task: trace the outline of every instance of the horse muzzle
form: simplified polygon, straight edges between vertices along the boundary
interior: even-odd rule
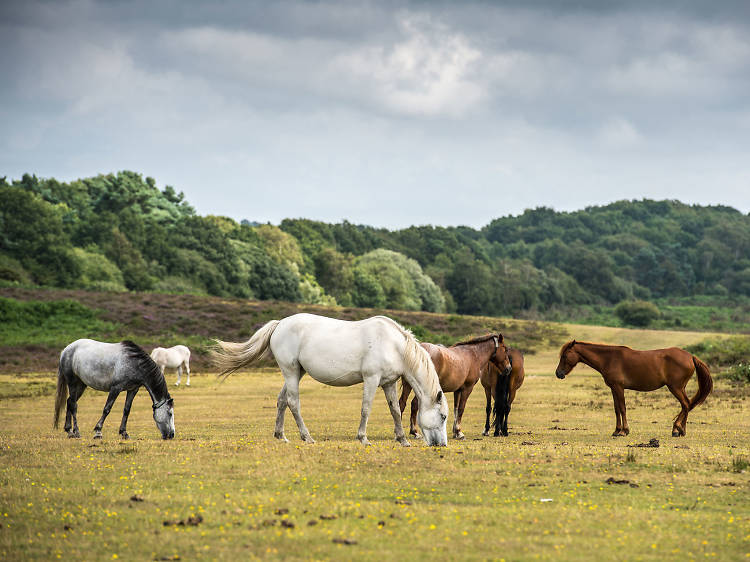
[[[566,374],[560,371],[556,371],[556,373],[555,373],[557,378],[562,380],[563,379],[565,378]]]
[[[511,374],[512,370],[512,366],[509,365],[507,368],[505,368],[502,374],[504,376],[508,376]]]
[[[171,431],[167,433],[162,435],[163,440],[173,439],[175,434],[174,431]]]

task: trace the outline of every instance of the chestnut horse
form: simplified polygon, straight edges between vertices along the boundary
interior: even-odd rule
[[[503,376],[494,364],[488,363],[487,368],[482,370],[480,380],[484,388],[486,399],[486,418],[485,427],[482,435],[489,436],[490,422],[490,413],[493,413],[494,436],[508,436],[508,429],[507,425],[509,413],[517,391],[523,383],[525,375],[523,354],[518,349],[506,349],[512,368],[510,376]],[[492,396],[495,396],[495,405],[492,409]]]
[[[641,391],[653,391],[666,385],[680,403],[682,408],[674,420],[672,437],[685,436],[685,426],[689,412],[704,401],[713,389],[713,383],[708,367],[698,358],[686,351],[675,347],[663,349],[641,351],[619,346],[579,342],[573,340],[562,346],[556,376],[561,380],[570,372],[577,363],[581,362],[598,371],[612,392],[616,417],[616,428],[612,436],[623,436],[629,434],[624,394],[625,389]],[[697,374],[698,382],[698,390],[690,401],[684,390],[694,370]]]
[[[460,440],[465,437],[461,430],[461,421],[467,400],[479,378],[481,372],[489,362],[506,374],[510,373],[511,367],[501,334],[490,334],[447,347],[426,343],[419,344],[428,352],[438,374],[440,385],[444,392],[454,392],[454,414],[453,437]],[[419,408],[419,401],[416,396],[411,402],[410,434],[418,437],[416,419]],[[408,383],[404,380],[399,405],[403,415],[411,389]]]

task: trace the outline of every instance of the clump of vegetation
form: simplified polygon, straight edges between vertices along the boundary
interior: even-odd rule
[[[727,372],[727,376],[732,380],[742,383],[750,383],[750,363],[744,362],[746,363],[739,363],[735,365],[731,366]]]
[[[102,320],[97,312],[73,300],[41,301],[20,301],[8,298],[0,297],[0,340],[6,345],[34,344],[39,345],[45,344],[58,346],[65,345],[78,338],[97,336],[111,332],[116,327],[113,323]]]
[[[731,471],[737,473],[741,473],[746,471],[750,466],[750,461],[741,456],[737,456],[732,459]]]
[[[725,338],[712,338],[687,347],[688,351],[698,356],[712,367],[724,370],[727,376],[734,381],[742,383],[750,383],[750,364],[748,360],[750,356],[750,336],[733,336]]]
[[[657,306],[650,302],[641,300],[625,301],[618,304],[615,308],[615,313],[625,324],[640,327],[646,327],[660,317],[660,312]]]

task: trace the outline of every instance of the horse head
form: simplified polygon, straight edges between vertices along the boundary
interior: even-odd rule
[[[490,359],[493,364],[503,376],[509,376],[512,370],[512,363],[508,354],[508,350],[504,343],[502,334],[493,335],[493,340],[495,345],[495,349]]]
[[[153,404],[153,416],[156,423],[157,427],[161,433],[163,439],[170,439],[174,438],[175,433],[174,416],[173,399],[168,396],[165,399]]]
[[[560,353],[560,360],[555,372],[557,378],[564,379],[581,359],[580,354],[575,349],[576,341],[572,340],[562,346]]]
[[[439,390],[431,403],[426,405],[420,404],[417,420],[423,435],[425,442],[428,446],[447,446],[447,429],[448,403],[442,390]]]

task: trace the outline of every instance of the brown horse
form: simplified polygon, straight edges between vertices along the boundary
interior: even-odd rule
[[[698,358],[686,351],[675,347],[663,349],[640,351],[621,346],[587,343],[573,340],[562,346],[556,376],[562,380],[579,361],[598,371],[612,392],[616,417],[616,428],[612,436],[623,436],[629,434],[624,394],[625,389],[641,391],[653,391],[666,385],[683,407],[674,420],[672,436],[684,436],[688,413],[705,400],[712,390],[713,383],[708,367]],[[698,391],[689,401],[684,389],[694,370],[697,374],[698,382]]]
[[[440,384],[443,392],[454,392],[454,413],[453,438],[463,439],[464,435],[461,431],[461,421],[467,400],[479,378],[481,372],[489,361],[506,374],[510,373],[511,366],[501,334],[491,334],[447,347],[426,343],[420,343],[428,352],[438,374]],[[416,418],[419,406],[416,396],[411,403],[410,434],[417,437]],[[402,392],[399,402],[402,414],[403,414],[411,389],[404,379]]]
[[[482,371],[480,378],[486,397],[486,418],[485,427],[482,435],[489,436],[490,422],[490,414],[493,410],[493,417],[494,437],[501,435],[508,436],[507,424],[510,411],[517,391],[523,383],[525,375],[523,354],[518,349],[506,349],[512,368],[510,376],[503,376],[493,363],[489,363]],[[494,394],[495,400],[494,412],[492,407],[492,398]]]

